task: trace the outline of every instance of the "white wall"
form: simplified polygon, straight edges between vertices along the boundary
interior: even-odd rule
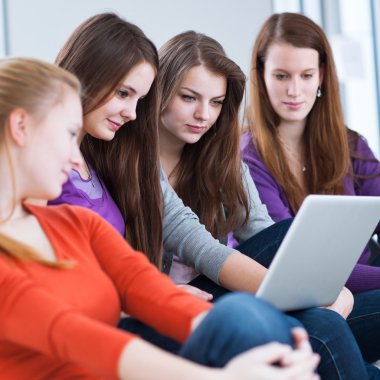
[[[1,0],[7,2],[9,21],[9,38],[10,56],[30,56],[53,61],[60,48],[77,25],[94,14],[106,11],[114,11],[126,19],[138,25],[155,44],[159,47],[168,39],[178,33],[191,29],[207,34],[217,39],[224,47],[228,55],[239,64],[247,75],[251,49],[256,35],[263,22],[272,13],[271,0],[192,0],[191,2],[183,0]]]

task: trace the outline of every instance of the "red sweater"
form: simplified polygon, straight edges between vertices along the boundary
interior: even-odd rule
[[[26,205],[27,209],[36,217],[51,243],[58,259],[76,262],[73,269],[57,269],[30,262],[12,262],[0,253],[0,378],[9,380],[61,379],[84,379],[117,378],[117,364],[122,349],[134,336],[116,328],[121,310],[155,328],[160,332],[181,342],[189,335],[191,319],[212,306],[175,287],[171,280],[150,265],[144,255],[133,250],[114,228],[94,213],[83,208],[64,205],[44,207]]]

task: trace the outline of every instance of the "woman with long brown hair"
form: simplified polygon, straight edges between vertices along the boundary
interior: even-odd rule
[[[292,13],[284,13],[271,15],[261,28],[254,45],[251,62],[250,83],[250,100],[247,111],[249,131],[243,136],[242,147],[244,160],[248,165],[261,197],[273,219],[278,221],[295,215],[305,197],[310,194],[380,195],[380,166],[363,137],[345,127],[339,92],[339,87],[331,47],[323,30],[305,15]],[[380,356],[377,317],[379,308],[380,268],[367,265],[370,251],[366,250],[351,274],[347,284],[354,294],[355,303],[353,312],[348,316],[347,320],[357,338],[365,359],[371,363]]]
[[[80,205],[94,210],[107,219],[122,235],[126,235],[132,246],[146,254],[155,265],[160,266],[162,247],[162,206],[157,156],[157,95],[155,78],[158,68],[158,58],[156,48],[138,27],[111,13],[105,13],[91,17],[76,28],[57,56],[56,63],[76,75],[80,80],[84,88],[82,100],[84,113],[84,127],[80,137],[80,146],[84,159],[83,164],[78,169],[71,172],[69,180],[64,186],[61,196],[50,204],[67,203]]]
[[[261,198],[267,206],[270,215],[276,222],[295,216],[306,195],[312,194],[380,195],[380,165],[363,137],[345,126],[339,92],[339,85],[335,69],[332,50],[322,29],[311,20],[301,14],[285,13],[271,16],[261,30],[257,38],[252,54],[250,86],[251,98],[247,111],[250,131],[243,136],[243,158],[249,167]],[[366,265],[370,256],[370,250],[366,248],[348,281],[347,286],[355,293],[373,289],[380,289],[380,267]]]

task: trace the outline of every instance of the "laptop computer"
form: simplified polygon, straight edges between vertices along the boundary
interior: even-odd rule
[[[275,256],[256,294],[260,298],[265,299],[280,309],[286,311],[296,310],[318,306],[324,306],[332,304],[336,299],[354,267],[380,220],[380,197],[363,196],[317,195],[309,195],[305,199]]]

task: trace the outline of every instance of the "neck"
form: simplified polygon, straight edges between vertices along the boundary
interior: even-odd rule
[[[0,194],[0,226],[4,225],[8,222],[25,217],[28,214],[22,205],[22,202],[15,199],[8,193],[8,196],[5,196],[4,191],[1,191]]]
[[[293,148],[298,149],[302,146],[302,139],[305,127],[305,123],[289,123],[281,122],[277,129],[280,140],[281,140]]]

